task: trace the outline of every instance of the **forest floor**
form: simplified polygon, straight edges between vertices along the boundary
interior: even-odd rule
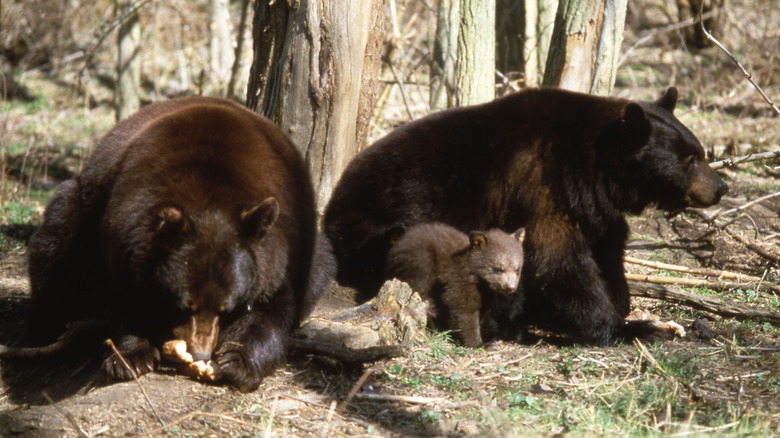
[[[245,395],[226,385],[202,383],[182,376],[169,364],[134,381],[103,386],[98,377],[99,356],[63,353],[43,359],[4,361],[0,370],[0,436],[376,436],[637,435],[780,435],[780,324],[769,316],[718,314],[726,305],[704,310],[689,303],[634,297],[632,305],[687,327],[687,336],[666,341],[640,342],[604,347],[564,345],[540,332],[533,343],[498,342],[482,349],[464,349],[444,334],[432,332],[410,345],[407,355],[352,369],[332,359],[313,355],[293,356],[254,391]],[[688,210],[671,218],[652,210],[629,220],[632,231],[627,257],[695,268],[709,268],[760,277],[760,281],[731,280],[627,263],[627,273],[660,275],[671,282],[692,279],[705,281],[697,286],[669,284],[662,286],[749,309],[780,313],[778,262],[759,253],[780,254],[780,196],[770,197],[738,211],[727,211],[780,191],[780,170],[777,160],[742,164],[718,170],[732,188],[720,204],[704,211]],[[0,225],[0,344],[17,344],[24,335],[24,311],[29,295],[26,242],[37,225],[53,185],[76,172],[93,142],[114,123],[105,95],[88,105],[76,105],[59,84],[31,76],[26,86],[44,95],[30,104],[3,103],[3,153],[2,210]],[[780,149],[778,122],[738,77],[730,97],[741,105],[715,104],[704,108],[694,88],[681,86],[683,100],[676,113],[716,158]],[[660,94],[671,65],[685,64],[673,50],[669,56],[650,49],[635,55],[619,76],[615,94],[636,99],[651,99]],[[397,105],[384,108],[375,127],[374,137],[403,121],[406,112]],[[323,310],[354,305],[345,291],[335,287],[322,303]],[[631,283],[636,293],[647,283]]]

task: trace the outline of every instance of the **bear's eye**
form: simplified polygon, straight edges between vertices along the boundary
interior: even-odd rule
[[[695,160],[696,157],[693,155],[688,155],[683,161],[683,166],[687,169],[691,167],[694,164]]]

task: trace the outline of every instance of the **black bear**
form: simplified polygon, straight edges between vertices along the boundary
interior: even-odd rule
[[[243,391],[252,391],[285,357],[289,335],[324,287],[309,284],[316,233],[316,212],[309,172],[298,150],[272,122],[227,99],[191,97],[150,105],[117,125],[99,141],[79,176],[60,185],[46,209],[43,225],[30,242],[30,271],[32,302],[29,324],[33,339],[45,343],[64,331],[67,323],[79,320],[107,320],[119,351],[139,373],[151,371],[159,359],[159,346],[175,334],[182,337],[195,360],[213,360],[218,376]],[[104,361],[103,369],[108,380],[123,380],[132,377],[114,354]]]
[[[716,204],[729,188],[707,164],[703,148],[694,135],[672,114],[677,102],[677,89],[671,88],[656,102],[640,102],[544,88],[525,90],[485,104],[442,111],[402,126],[360,153],[350,163],[336,187],[325,212],[324,229],[333,246],[338,265],[337,282],[356,288],[365,296],[373,295],[381,283],[385,258],[396,229],[423,222],[440,221],[463,231],[496,227],[508,231],[526,227],[522,276],[524,303],[516,321],[520,324],[549,324],[572,336],[576,342],[606,344],[616,338],[646,334],[648,323],[623,321],[629,310],[629,293],[623,269],[623,252],[629,229],[622,213],[638,213],[652,203],[665,210]]]
[[[394,243],[388,253],[385,269],[385,278],[397,278],[407,283],[429,304],[428,316],[438,329],[452,330],[468,347],[477,347],[483,344],[480,325],[496,294],[512,294],[518,289],[523,256],[521,240],[522,229],[511,235],[497,229],[492,229],[484,232],[474,231],[466,234],[442,223],[423,223],[410,228]]]

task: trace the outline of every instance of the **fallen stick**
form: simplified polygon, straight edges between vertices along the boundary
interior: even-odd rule
[[[749,319],[760,322],[768,322],[774,325],[780,325],[780,314],[773,312],[757,309],[746,306],[726,302],[713,298],[705,297],[700,295],[666,287],[660,285],[635,282],[631,282],[629,285],[631,296],[658,299],[679,303],[696,309],[706,311],[724,317],[732,317],[738,320],[742,320]]]
[[[747,284],[743,282],[737,282],[711,281],[693,278],[671,277],[656,275],[637,274],[625,273],[627,281],[633,281],[645,283],[662,284],[671,284],[696,287],[697,286],[705,286],[710,289],[715,290],[721,290],[734,289],[739,287],[743,287]]]
[[[723,160],[718,161],[710,163],[710,168],[717,169],[728,166],[736,166],[734,165],[765,159],[780,158],[780,151],[774,151],[772,152],[767,152],[754,154],[750,154],[742,156],[736,157],[730,157]]]
[[[443,403],[448,400],[441,398],[433,398],[414,396],[397,395],[378,393],[357,393],[355,398],[379,401],[393,401],[414,404],[420,404]]]
[[[761,282],[763,278],[734,272],[703,268],[694,268],[683,266],[651,261],[630,257],[625,257],[624,260],[629,263],[649,267],[660,269],[712,277],[734,279],[740,281]]]

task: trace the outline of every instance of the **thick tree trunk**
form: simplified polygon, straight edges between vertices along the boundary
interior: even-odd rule
[[[495,0],[461,0],[459,13],[460,17],[460,25],[458,35],[456,77],[458,94],[456,101],[459,106],[472,105],[487,102],[493,100],[495,96],[495,15],[496,7]]]
[[[309,164],[316,190],[319,211],[323,209],[342,171],[366,141],[369,119],[376,93],[376,83],[384,24],[383,2],[379,0],[345,0],[324,2],[312,0],[256,2],[253,32],[255,52],[247,94],[247,106],[268,117],[278,124],[300,149]]]
[[[609,94],[614,83],[626,12],[626,0],[561,0],[558,7],[543,84],[587,93],[605,95]]]
[[[437,28],[433,62],[430,100],[431,108],[437,110],[455,106],[471,105],[491,101],[495,96],[495,40],[495,0],[440,0],[437,15]]]
[[[136,11],[118,28],[117,85],[115,92],[116,120],[119,121],[137,112],[140,107],[140,27],[138,13]],[[133,2],[129,0],[117,0],[115,4],[117,12],[117,16],[121,16],[133,7]]]

